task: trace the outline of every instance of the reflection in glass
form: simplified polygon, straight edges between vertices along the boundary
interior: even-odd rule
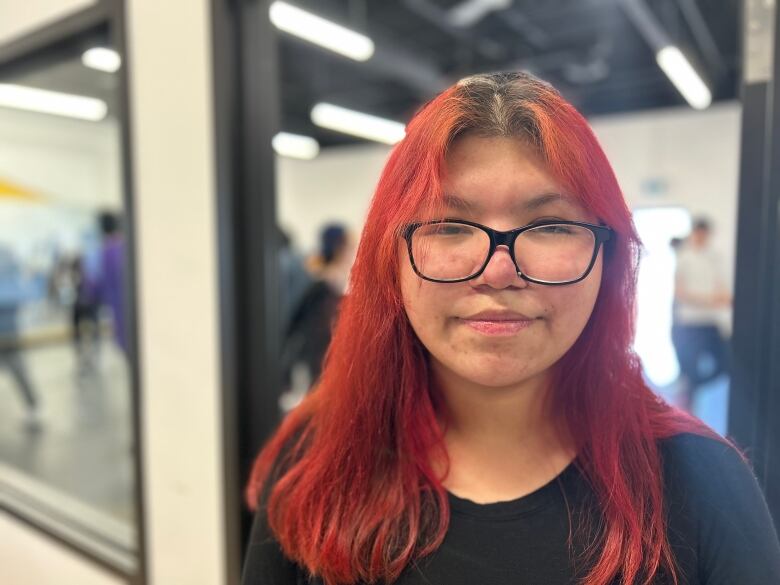
[[[135,497],[126,284],[126,251],[124,234],[120,128],[116,112],[116,74],[109,68],[97,69],[82,62],[82,50],[53,55],[45,67],[16,68],[14,77],[0,79],[0,367],[0,497],[14,497],[81,531],[106,540],[123,552],[134,553]],[[28,96],[27,101],[11,102],[9,87]],[[102,47],[101,39],[84,39],[88,47]],[[88,105],[92,116],[82,115]]]

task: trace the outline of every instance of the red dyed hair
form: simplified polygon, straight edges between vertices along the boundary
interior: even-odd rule
[[[439,201],[448,145],[462,133],[516,137],[536,147],[552,173],[615,233],[606,248],[601,288],[591,319],[576,342],[554,367],[552,397],[577,445],[578,463],[600,502],[599,541],[591,550],[585,585],[605,585],[618,576],[623,584],[648,583],[662,568],[675,575],[673,556],[665,530],[662,466],[656,440],[684,432],[719,437],[702,423],[660,400],[644,383],[639,360],[632,350],[639,242],[630,213],[608,161],[584,118],[549,85],[527,74],[478,75],[463,80],[426,104],[408,124],[407,134],[390,155],[373,198],[351,276],[350,292],[343,302],[319,385],[286,419],[258,456],[247,493],[250,504],[256,505],[262,492],[270,528],[287,556],[330,585],[394,580],[410,562],[435,550],[443,540],[449,521],[448,495],[431,464],[432,454],[447,455],[437,417],[446,415],[441,395],[431,382],[426,351],[413,332],[402,305],[399,274],[399,238],[402,227]]]

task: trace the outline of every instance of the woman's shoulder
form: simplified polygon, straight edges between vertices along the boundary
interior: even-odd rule
[[[740,470],[749,468],[739,451],[728,440],[690,433],[682,433],[658,440],[658,444],[666,471],[690,472],[694,475],[713,472],[724,467],[735,467]]]
[[[672,538],[687,549],[696,551],[698,570],[708,583],[743,583],[749,585],[780,582],[780,546],[770,513],[753,470],[737,449],[724,440],[686,433],[660,440],[659,447],[663,461],[665,496]]]
[[[737,449],[724,439],[715,438],[689,433],[683,433],[659,440],[659,449],[661,454],[666,487],[669,496],[679,496],[688,499],[694,496],[699,504],[717,507],[727,504],[733,505],[737,501],[749,497],[761,497],[753,469]]]

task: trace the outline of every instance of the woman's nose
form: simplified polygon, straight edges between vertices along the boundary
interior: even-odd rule
[[[503,289],[511,286],[524,287],[529,284],[518,275],[518,270],[512,259],[508,248],[502,245],[497,247],[494,253],[490,259],[482,274],[473,281],[475,285],[484,284],[496,289]]]

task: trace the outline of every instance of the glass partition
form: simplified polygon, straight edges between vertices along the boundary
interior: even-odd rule
[[[106,28],[75,37],[0,71],[0,503],[90,550],[92,554],[128,573],[134,572],[137,557],[135,453],[131,336],[127,228],[123,171],[122,116],[119,97],[122,60]]]

